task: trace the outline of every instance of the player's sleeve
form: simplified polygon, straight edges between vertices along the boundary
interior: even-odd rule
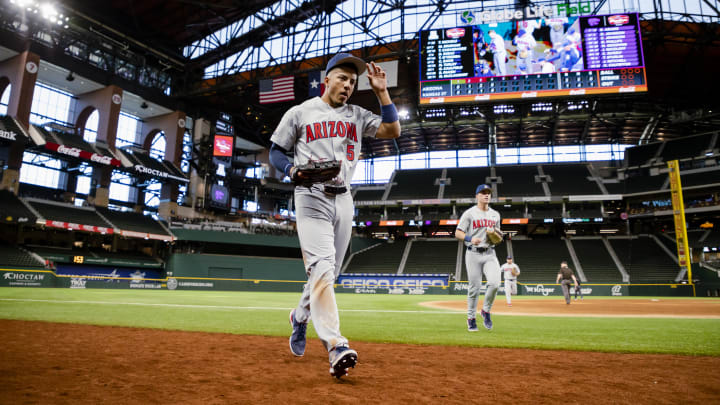
[[[362,137],[367,137],[374,138],[381,123],[381,117],[363,108],[357,107],[361,119],[359,121],[362,128],[358,128],[362,131]]]
[[[518,274],[519,275],[521,271],[520,270],[519,266],[515,265],[516,270]]]
[[[469,229],[470,220],[470,216],[468,211],[467,211],[462,214],[457,226],[457,229],[467,234]]]
[[[294,106],[284,114],[281,120],[270,139],[273,142],[287,151],[294,150],[297,134],[296,128],[298,120],[297,118],[298,112],[298,106]]]

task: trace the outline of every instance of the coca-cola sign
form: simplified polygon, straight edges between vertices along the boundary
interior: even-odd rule
[[[92,161],[92,162],[107,165],[111,165],[119,167],[122,164],[119,160],[109,156],[102,155],[84,150],[74,147],[70,147],[50,142],[46,142],[45,148],[52,151],[69,156],[80,158]]]
[[[64,146],[66,145],[59,145],[56,151],[58,153],[64,154],[75,157],[80,157],[81,149],[77,148],[69,147]]]
[[[46,220],[45,226],[64,229],[77,230],[91,232],[107,234],[114,234],[114,229],[112,228],[96,226],[65,222],[61,221],[53,220]]]

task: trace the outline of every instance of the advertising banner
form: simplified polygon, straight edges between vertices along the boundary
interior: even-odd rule
[[[162,287],[162,280],[160,272],[153,270],[122,267],[80,266],[70,265],[58,265],[56,272],[63,286],[70,288],[120,288],[143,289],[158,289]]]
[[[55,287],[55,277],[51,271],[47,270],[30,270],[0,269],[0,287]]]
[[[418,294],[435,293],[436,290],[446,290],[449,283],[449,274],[385,274],[360,273],[356,274],[341,274],[336,282],[336,291],[341,292],[363,293],[372,294],[380,293],[397,294]]]

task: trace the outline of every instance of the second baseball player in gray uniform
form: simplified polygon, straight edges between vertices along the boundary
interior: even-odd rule
[[[360,154],[362,137],[390,139],[400,136],[400,127],[396,109],[389,96],[385,71],[373,63],[368,65],[361,59],[346,53],[339,53],[330,60],[326,68],[325,93],[290,109],[286,112],[271,138],[270,160],[276,168],[291,177],[302,177],[295,167],[312,161],[341,161],[341,172],[336,178],[323,184],[317,183],[309,187],[297,186],[294,192],[298,234],[305,267],[308,279],[297,307],[290,312],[290,319],[293,329],[289,344],[292,354],[303,357],[306,344],[306,329],[308,321],[312,319],[317,334],[329,352],[330,374],[338,378],[348,374],[348,369],[355,366],[358,356],[356,351],[349,348],[347,339],[341,335],[338,312],[334,291],[334,282],[339,273],[350,240],[354,208],[349,186]],[[367,67],[370,86],[380,101],[382,114],[378,116],[358,106],[346,104],[356,85],[358,77]],[[294,150],[294,162],[290,162],[285,152]]]
[[[487,232],[499,232],[500,216],[498,212],[489,207],[491,192],[491,187],[485,183],[476,188],[476,196],[477,204],[464,212],[459,221],[455,234],[456,238],[464,241],[467,249],[465,256],[469,284],[467,299],[467,325],[469,331],[477,331],[476,313],[479,296],[482,284],[482,274],[484,273],[487,280],[487,287],[482,310],[483,324],[486,329],[491,330],[492,324],[490,313],[493,304],[500,284],[500,267],[493,247],[488,241]]]
[[[501,271],[504,277],[504,285],[507,304],[508,306],[512,306],[511,299],[511,295],[517,295],[517,277],[520,273],[519,267],[513,262],[513,258],[510,256],[507,257],[507,262],[500,267]]]

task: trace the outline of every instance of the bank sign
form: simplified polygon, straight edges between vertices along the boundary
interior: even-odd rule
[[[379,293],[402,294],[406,293],[411,294],[424,294],[427,289],[435,287],[440,288],[447,288],[448,284],[448,274],[375,274],[360,273],[356,274],[344,274],[340,275],[336,283],[339,290],[358,293]]]
[[[590,2],[580,2],[576,3],[568,3],[551,6],[529,6],[523,9],[483,10],[464,10],[458,13],[458,25],[469,25],[488,24],[514,20],[538,19],[558,17],[568,17],[574,15],[589,14],[593,11]]]

